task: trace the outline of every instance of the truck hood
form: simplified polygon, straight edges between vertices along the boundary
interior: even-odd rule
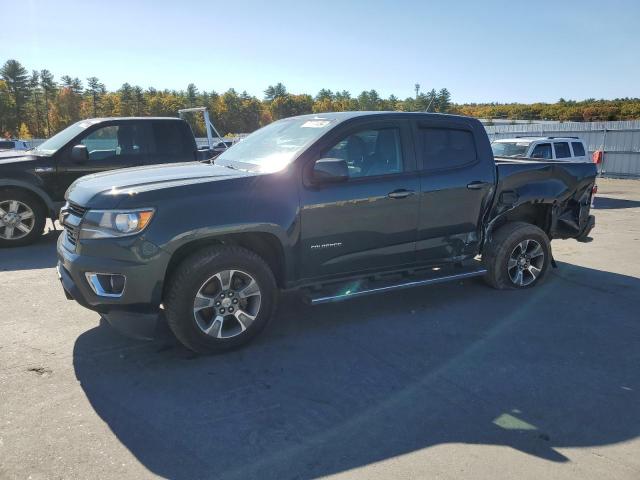
[[[32,155],[28,154],[24,151],[10,150],[0,151],[0,165],[2,165],[20,162],[31,161],[37,160],[39,157]]]
[[[88,175],[76,180],[69,188],[65,196],[68,200],[81,206],[95,207],[93,199],[111,197],[111,202],[100,201],[100,208],[111,208],[124,196],[131,196],[148,191],[224,180],[254,175],[247,172],[208,163],[190,162],[166,165],[157,165],[129,168]],[[107,207],[104,203],[112,204]]]

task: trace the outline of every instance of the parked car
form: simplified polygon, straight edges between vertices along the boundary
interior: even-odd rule
[[[101,118],[80,121],[63,130],[37,147],[28,151],[12,151],[0,152],[0,247],[7,247],[25,245],[35,241],[42,232],[47,218],[55,219],[64,201],[64,192],[77,178],[88,174],[127,167],[190,161],[196,160],[198,154],[195,140],[189,125],[183,120],[175,118]]]
[[[31,145],[28,141],[15,139],[6,140],[4,139],[0,139],[0,151],[13,150],[18,150],[22,151],[31,149]]]
[[[570,162],[593,162],[584,143],[579,137],[516,137],[514,138],[500,139],[492,142],[492,149],[494,156],[499,157],[526,158],[530,158],[550,160],[558,160]]]
[[[595,164],[505,160],[495,161],[482,123],[472,118],[438,114],[345,112],[287,118],[258,130],[208,164],[196,163],[147,167],[86,176],[69,187],[61,217],[65,230],[58,240],[58,271],[66,296],[95,311],[121,330],[149,337],[162,309],[175,336],[189,349],[204,353],[236,347],[256,336],[274,314],[279,289],[298,289],[312,304],[338,301],[374,293],[481,275],[497,289],[524,289],[537,285],[553,262],[550,240],[569,238],[584,241],[596,222],[589,212],[596,171]]]

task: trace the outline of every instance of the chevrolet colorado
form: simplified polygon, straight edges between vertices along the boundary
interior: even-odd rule
[[[342,300],[368,294],[481,275],[497,289],[524,289],[538,284],[553,261],[550,240],[572,238],[584,241],[595,223],[588,211],[596,174],[595,164],[526,160],[495,160],[484,128],[476,119],[440,114],[385,112],[345,112],[295,117],[277,121],[257,131],[209,163],[189,163],[143,167],[87,176],[70,185],[60,217],[65,229],[58,242],[58,274],[68,298],[98,312],[117,328],[149,337],[161,311],[178,339],[187,347],[203,354],[243,345],[261,331],[275,311],[279,289],[299,289],[312,304]]]
[[[47,218],[55,219],[64,201],[64,193],[74,180],[84,175],[97,172],[154,163],[170,163],[196,160],[201,152],[197,150],[195,139],[188,123],[178,118],[144,118],[102,118],[82,120],[66,128],[37,147],[29,150],[0,152],[0,247],[22,246],[33,242],[41,235]]]

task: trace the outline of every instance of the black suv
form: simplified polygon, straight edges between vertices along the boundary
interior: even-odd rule
[[[79,177],[92,173],[115,169],[159,163],[183,162],[196,160],[197,153],[195,139],[189,126],[185,121],[175,118],[105,118],[83,120],[68,127],[37,147],[27,151],[0,152],[0,247],[25,245],[36,240],[42,232],[47,217],[55,219],[64,201],[64,192]]]
[[[563,238],[586,239],[595,222],[589,211],[596,174],[595,164],[495,159],[483,126],[476,119],[433,114],[345,112],[289,118],[265,126],[219,156],[214,162],[146,167],[92,175],[75,182],[67,191],[67,203],[61,214],[65,230],[58,240],[58,272],[67,296],[98,312],[119,329],[148,336],[162,310],[179,341],[196,352],[211,352],[239,346],[257,334],[274,314],[278,289],[299,289],[311,303],[322,303],[454,279],[483,275],[494,288],[532,288],[544,275],[552,261],[550,239]]]

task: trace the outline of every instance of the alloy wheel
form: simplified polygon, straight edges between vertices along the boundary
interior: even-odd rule
[[[193,313],[197,324],[201,331],[207,335],[221,339],[231,338],[239,335],[249,328],[259,313],[261,301],[261,293],[258,283],[250,274],[237,270],[224,270],[213,275],[202,284],[195,297],[193,307]]]
[[[18,240],[28,235],[33,230],[35,223],[35,214],[31,207],[19,200],[5,200],[0,202],[0,238],[7,240]]]
[[[542,271],[545,260],[545,256],[544,251],[540,243],[535,240],[524,240],[515,246],[509,258],[507,267],[510,279],[514,284],[522,287],[532,284],[538,277]]]

